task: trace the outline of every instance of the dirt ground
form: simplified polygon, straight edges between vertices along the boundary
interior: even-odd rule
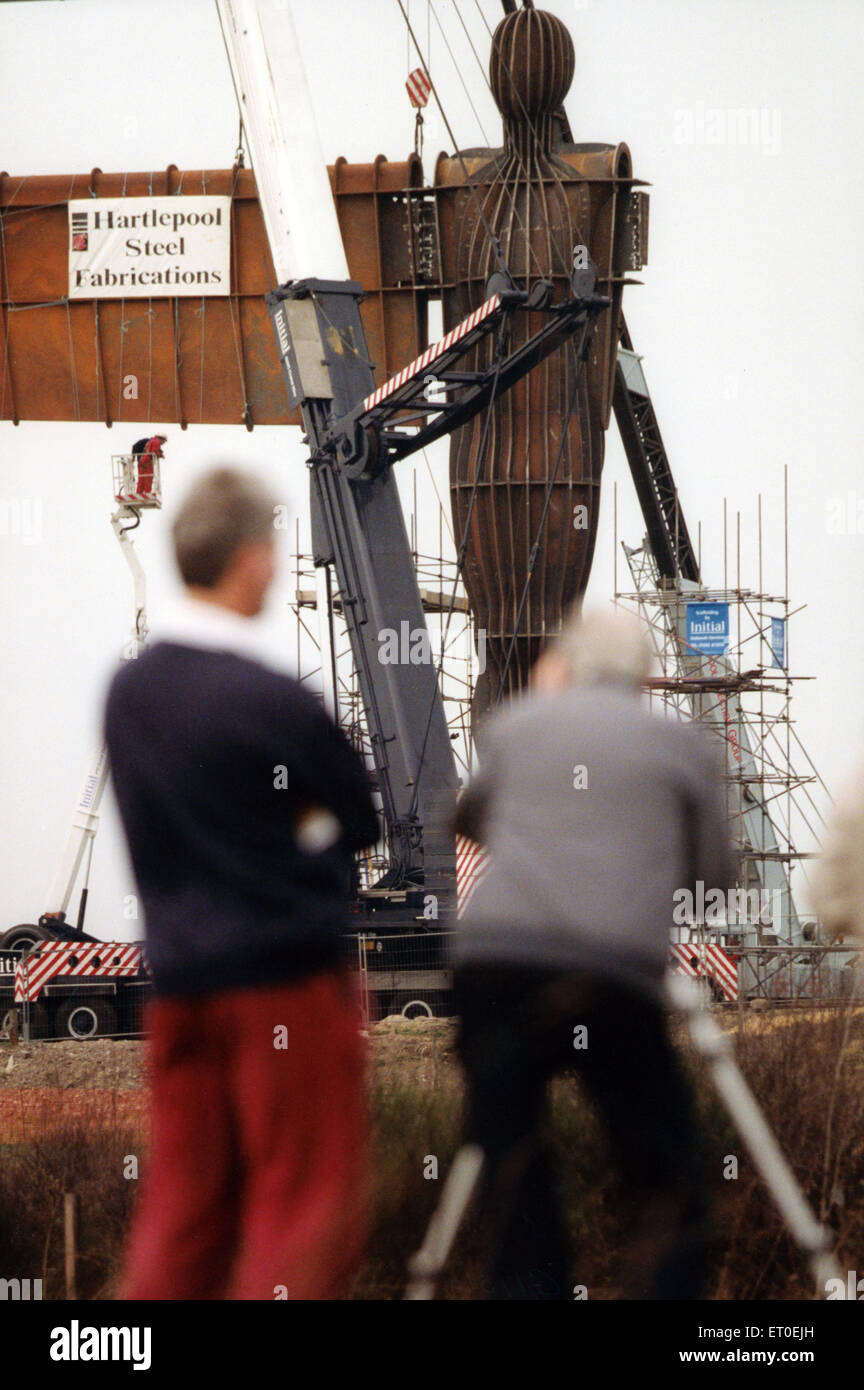
[[[139,1088],[146,1083],[143,1060],[145,1044],[137,1040],[94,1039],[89,1041],[68,1041],[20,1043],[14,1048],[6,1044],[0,1047],[0,1090],[15,1088],[58,1088],[62,1089],[91,1088],[102,1090],[127,1090]]]
[[[0,1046],[0,1093],[5,1088],[85,1088],[127,1091],[146,1086],[145,1043],[139,1040],[96,1039],[89,1041],[52,1041]],[[406,1019],[397,1014],[369,1027],[370,1061],[376,1082],[437,1087],[442,1081],[458,1078],[459,1072],[455,1049],[457,1024],[455,1020],[426,1018]],[[814,1024],[823,1020],[829,1011],[781,1006],[762,1010],[750,1008],[740,1017],[735,1009],[714,1010],[714,1016],[724,1030],[736,1032],[739,1026],[757,1033],[769,1032],[808,1017]],[[673,1036],[679,1032],[679,1026],[673,1026]]]
[[[50,1041],[0,1046],[0,1092],[9,1088],[85,1088],[103,1091],[138,1089],[146,1085],[146,1044],[139,1040],[96,1039],[88,1041]],[[397,1075],[402,1084],[435,1085],[456,1067],[454,1052],[456,1025],[452,1020],[421,1018],[408,1020],[394,1015],[369,1028],[370,1057],[376,1080]]]

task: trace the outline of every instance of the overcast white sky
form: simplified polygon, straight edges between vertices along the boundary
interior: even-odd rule
[[[864,30],[860,0],[547,0],[571,29],[578,59],[567,110],[577,140],[627,141],[637,175],[651,182],[650,256],[641,287],[627,290],[625,311],[645,368],[691,531],[701,519],[706,582],[722,583],[722,506],[742,514],[742,584],[756,588],[756,498],[763,496],[765,589],[781,589],[783,465],[790,475],[790,595],[807,609],[792,622],[792,670],[819,678],[802,685],[794,703],[799,733],[831,789],[837,790],[864,739],[860,694],[864,665],[860,628],[864,518],[838,535],[829,530],[832,503],[864,500],[860,455],[862,431],[861,127]],[[0,498],[41,507],[39,534],[0,534],[0,626],[3,654],[0,927],[37,918],[99,726],[102,694],[130,621],[130,583],[109,526],[109,457],[133,441],[100,425],[1,423]],[[0,166],[12,175],[231,166],[238,120],[215,8],[208,0],[47,0],[0,5]],[[326,159],[404,158],[413,144],[413,118],[402,83],[414,65],[396,0],[293,0]],[[215,460],[233,459],[266,472],[306,526],[306,473],[297,429],[168,428],[167,513],[146,515],[139,535],[154,623],[175,587],[165,541],[171,508],[197,470]],[[451,0],[411,0],[411,16],[424,43],[431,32],[431,68],[460,146],[486,143],[440,34],[441,22],[491,144],[500,143],[499,120]],[[110,796],[95,850],[89,928],[102,937],[139,935],[121,914],[131,880]],[[599,602],[612,594],[612,487],[619,483],[619,536],[638,544],[643,528],[614,423],[609,435],[600,535],[590,593]],[[289,663],[295,647],[287,572],[267,620],[266,637]],[[712,138],[730,110],[758,110],[756,138],[745,144]],[[485,62],[489,39],[475,0],[460,0],[459,9]],[[450,140],[431,109],[426,126],[426,170]],[[421,508],[431,544],[438,526],[434,495],[421,479]],[[502,12],[494,0],[481,0],[482,13],[493,28]],[[446,445],[433,462],[442,490],[446,480]],[[402,466],[406,497],[411,490],[411,463]]]

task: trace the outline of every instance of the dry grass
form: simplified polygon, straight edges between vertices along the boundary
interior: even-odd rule
[[[735,1034],[739,1062],[812,1206],[834,1231],[841,1268],[857,1268],[864,1243],[864,1010],[837,1009],[720,1016]],[[406,1259],[420,1242],[460,1136],[463,1080],[454,1055],[452,1024],[390,1023],[374,1028],[372,1087],[377,1139],[375,1231],[353,1297],[393,1299],[401,1296]],[[0,1163],[0,1274],[43,1278],[45,1298],[63,1297],[62,1196],[70,1189],[79,1195],[79,1298],[111,1298],[136,1184],[123,1178],[123,1159],[142,1146],[122,1127],[88,1130],[81,1121],[41,1142],[7,1146]],[[704,1177],[713,1198],[718,1241],[712,1297],[719,1299],[803,1299],[813,1296],[803,1259],[783,1227],[740,1139],[714,1093],[703,1065],[683,1038],[677,1038],[697,1092],[710,1153]],[[550,1089],[549,1128],[563,1167],[579,1282],[587,1284],[591,1299],[616,1296],[627,1237],[619,1212],[617,1180],[608,1166],[603,1138],[574,1077],[561,1076]],[[451,1300],[481,1298],[482,1226],[469,1222],[440,1293]],[[723,1179],[725,1156],[738,1157],[738,1179]],[[438,1160],[439,1181],[424,1178],[430,1156]]]
[[[43,1140],[4,1148],[0,1165],[0,1245],[4,1277],[42,1278],[44,1299],[65,1298],[63,1230],[64,1193],[76,1193],[78,1239],[77,1298],[90,1300],[110,1298],[118,1275],[124,1237],[137,1185],[123,1176],[126,1156],[141,1154],[141,1142],[119,1129],[95,1129],[84,1121],[77,1122]]]

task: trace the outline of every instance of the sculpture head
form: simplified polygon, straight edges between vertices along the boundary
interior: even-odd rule
[[[562,106],[573,79],[575,64],[574,48],[570,34],[563,22],[553,14],[531,8],[509,13],[497,27],[493,36],[490,63],[490,82],[493,95],[507,125],[511,121],[539,126],[543,117],[549,117]]]

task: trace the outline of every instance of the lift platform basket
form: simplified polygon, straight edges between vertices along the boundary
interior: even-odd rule
[[[115,501],[133,508],[162,508],[160,461],[155,456],[146,454],[138,455],[112,455],[113,488]]]

